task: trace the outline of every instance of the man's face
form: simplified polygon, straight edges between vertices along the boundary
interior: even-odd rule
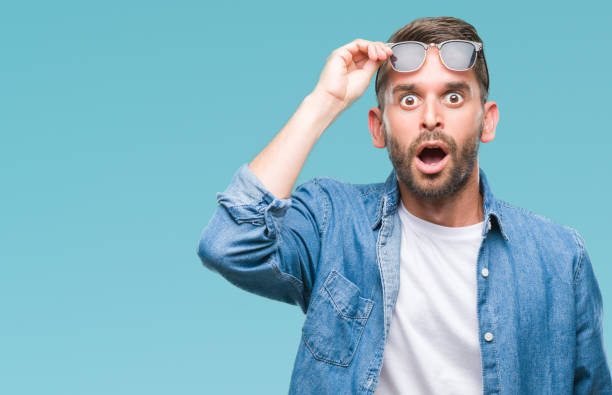
[[[479,145],[484,125],[483,108],[478,84],[473,69],[459,72],[447,69],[440,60],[437,48],[431,47],[427,52],[425,63],[416,72],[400,73],[390,69],[385,102],[385,111],[382,117],[385,139],[390,159],[400,180],[412,194],[421,199],[442,199],[453,195],[466,184],[476,165]]]

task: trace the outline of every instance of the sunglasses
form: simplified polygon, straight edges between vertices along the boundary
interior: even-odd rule
[[[394,70],[401,72],[408,72],[418,70],[423,64],[426,57],[426,52],[429,48],[434,46],[438,48],[441,61],[448,69],[456,71],[463,71],[471,69],[474,66],[478,52],[482,50],[482,43],[464,40],[449,40],[438,44],[433,43],[429,44],[416,41],[407,41],[395,43],[385,43],[392,49],[393,53],[389,58],[389,62]]]

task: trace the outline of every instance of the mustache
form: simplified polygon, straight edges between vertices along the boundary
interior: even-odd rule
[[[415,149],[424,142],[429,141],[439,140],[445,142],[451,151],[455,153],[457,145],[455,139],[451,136],[447,134],[441,129],[434,129],[432,130],[427,130],[423,132],[410,144],[409,148],[413,148]],[[383,135],[385,143],[389,143],[393,136],[387,123],[386,120],[383,120]]]
[[[436,129],[432,130],[427,130],[421,133],[410,145],[410,153],[414,155],[419,146],[423,143],[429,141],[441,141],[445,143],[448,147],[451,154],[456,152],[457,148],[457,144],[454,138],[448,134],[447,134],[441,129]]]

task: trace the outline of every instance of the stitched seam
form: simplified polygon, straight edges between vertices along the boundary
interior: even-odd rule
[[[246,204],[238,204],[227,206],[230,207],[254,207],[258,208],[258,212],[259,210],[260,203],[248,203]]]
[[[227,200],[236,202],[236,205],[246,205],[253,204],[250,202],[256,201],[258,202],[263,200],[264,192],[260,191],[258,186],[252,195],[251,191],[245,193],[247,199],[241,199],[236,196],[236,189],[231,187],[221,192],[216,192],[215,196],[217,203],[220,204],[220,200],[226,198]],[[251,180],[247,183],[252,185]]]
[[[314,349],[309,345],[303,327],[302,330],[302,338],[304,343],[315,359],[335,365],[343,367],[349,366],[355,355],[359,346],[361,339],[363,336],[363,331],[371,313],[375,301],[360,297],[359,296],[360,301],[359,305],[362,305],[361,301],[365,301],[366,305],[366,309],[363,317],[350,317],[343,313],[336,303],[327,286],[327,284],[333,277],[340,276],[350,282],[349,280],[337,271],[333,269],[328,277],[328,279],[323,285],[323,287],[329,296],[329,299],[334,307],[340,318],[351,321],[355,321],[359,324],[357,328],[358,335],[353,348],[353,352],[347,357],[346,362],[335,361],[317,355]],[[323,293],[319,293],[317,297],[323,297]]]
[[[516,210],[524,214],[532,216],[544,221],[552,225],[559,226],[568,230],[572,232],[572,234],[576,230],[568,226],[560,223],[550,218],[534,212],[519,206],[516,206],[502,200],[497,200],[499,204],[507,208]],[[503,218],[503,214],[501,211],[499,216]],[[579,241],[578,244],[582,244]]]
[[[361,340],[363,336],[363,332],[368,319],[370,314],[370,312],[374,302],[372,301],[369,306],[368,310],[368,314],[365,318],[362,324],[359,329],[359,335],[357,339],[353,353],[350,358],[349,363],[353,358],[357,351]]]
[[[501,223],[503,223],[505,222],[504,218],[504,214],[503,210],[498,210],[497,215],[500,217],[496,219],[500,222],[498,222],[498,227],[499,227],[502,234],[502,235],[506,241],[509,241],[509,237],[507,235],[505,230],[501,227]]]
[[[386,237],[382,232],[387,230],[384,226],[386,224],[382,217],[383,216],[381,213],[381,227],[377,236],[377,241],[376,246],[377,250],[376,253],[377,257],[377,261],[381,283],[383,298],[383,318],[385,317],[386,311],[386,286],[385,279],[383,274],[383,270],[381,270],[382,265],[382,261],[384,257],[379,255],[381,247],[381,236]],[[384,324],[383,331],[383,339],[386,344],[386,319],[383,319]],[[381,199],[383,207],[384,209],[384,202],[385,198]]]
[[[266,207],[264,204],[263,207],[261,201],[260,203],[246,204],[239,204],[227,206],[229,208],[227,209],[244,208],[251,208],[255,210],[258,213],[263,215],[264,210],[265,212]]]
[[[496,369],[499,387],[500,391],[498,391],[502,394],[504,393],[503,389],[502,384],[500,369],[500,365],[498,352],[497,348],[497,335],[493,340],[495,343],[494,351],[495,355],[496,363]]]
[[[335,365],[343,367],[347,367],[352,359],[354,355],[356,348],[356,346],[353,352],[353,353],[349,359],[349,362],[343,363],[341,363],[320,357],[319,357],[311,347],[306,340],[305,334],[306,333],[302,332],[302,336],[304,343],[309,350],[315,359],[329,363]]]
[[[496,344],[492,344],[496,362],[496,370],[498,381],[499,391],[502,395],[504,392],[502,386],[502,382],[500,368],[500,362],[498,348],[498,335],[495,335],[493,342]],[[491,306],[489,301],[486,302],[489,304],[489,310],[491,318],[491,327],[494,333],[500,333],[496,330],[499,328],[498,324],[498,320],[496,312],[492,311],[493,307]],[[485,249],[485,261],[489,262],[490,257],[490,253],[489,249]],[[488,286],[489,293],[491,288],[489,283]]]
[[[579,257],[574,276],[574,288],[577,284],[577,280],[582,268],[582,263],[584,255],[584,247],[578,235],[576,230],[574,230],[573,235],[579,249]]]
[[[347,357],[347,362],[343,363],[336,361],[331,360],[318,356],[311,346],[309,345],[305,335],[304,330],[302,330],[302,338],[307,348],[308,348],[315,359],[343,367],[347,367],[353,359],[356,353],[362,337],[363,337],[363,331],[369,317],[369,312],[365,320],[358,328],[359,335],[358,335],[353,351],[349,357]],[[371,307],[370,307],[368,311],[371,311]]]
[[[366,312],[369,313],[371,310],[371,305],[373,301],[360,297],[359,296],[360,301],[364,301],[367,307],[365,311],[363,316],[351,316],[343,312],[341,308],[337,304],[329,289],[325,285],[324,287],[327,292],[332,303],[337,311],[343,318],[351,320],[363,320],[368,318],[369,314],[365,314]],[[361,305],[361,303],[358,304]]]
[[[278,252],[280,248],[280,244],[282,243],[282,238],[280,233],[276,233],[277,237],[277,245],[274,253],[271,258],[267,261],[272,267],[274,271],[276,276],[282,281],[287,281],[297,290],[299,295],[302,297],[302,302],[306,303],[305,302],[304,293],[304,285],[302,281],[298,278],[289,273],[282,271],[280,267],[276,261],[278,258]]]
[[[320,229],[318,229],[320,236],[324,236],[323,235],[327,229],[329,216],[330,216],[330,212],[331,202],[329,202],[329,198],[320,184],[319,181],[322,178],[320,177],[313,179],[313,184],[317,186],[320,191],[321,195],[325,197],[322,203],[324,208],[322,224]]]
[[[549,218],[529,210],[522,207],[516,206],[501,200],[498,200],[499,203],[504,206],[511,209],[515,209],[520,211],[526,214],[532,215],[539,218],[547,221],[556,225],[560,225],[555,221]]]
[[[284,281],[287,281],[297,289],[301,294],[303,290],[303,282],[298,278],[288,273],[282,271],[276,262],[275,263],[276,256],[273,256],[268,262],[273,268],[278,278]]]
[[[322,285],[327,292],[332,303],[340,315],[348,319],[355,319],[362,320],[368,318],[374,301],[360,296],[359,297],[358,309],[362,305],[361,301],[365,302],[367,307],[365,312],[363,316],[351,316],[343,312],[343,311],[337,304],[333,295],[327,285],[328,282],[334,277],[338,276],[343,278],[347,282],[351,288],[356,288],[360,294],[360,289],[349,280],[337,271],[334,268],[330,274],[329,279]],[[333,277],[331,275],[333,272]]]
[[[362,190],[358,188],[356,188],[359,192],[361,197],[365,197],[371,194],[379,193],[379,188],[374,187],[366,190]]]

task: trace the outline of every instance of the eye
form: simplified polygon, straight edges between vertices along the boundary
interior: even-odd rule
[[[464,100],[462,95],[456,92],[449,92],[445,97],[445,99],[448,103],[453,104],[460,104]]]
[[[417,104],[418,102],[418,97],[412,94],[411,94],[403,96],[400,100],[400,103],[404,105],[404,106],[411,107]]]

